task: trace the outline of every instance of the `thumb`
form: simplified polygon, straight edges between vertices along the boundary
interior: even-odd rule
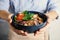
[[[11,16],[12,18],[13,14],[11,14],[8,16],[8,20],[7,20],[10,24],[12,21]]]

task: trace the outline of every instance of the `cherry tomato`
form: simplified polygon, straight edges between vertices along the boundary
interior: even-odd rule
[[[18,16],[23,17],[24,17],[24,14],[23,13],[19,13]]]
[[[16,20],[22,20],[22,17],[17,17]]]
[[[18,20],[22,20],[24,16],[24,14],[20,13],[22,14],[18,14],[16,19]]]

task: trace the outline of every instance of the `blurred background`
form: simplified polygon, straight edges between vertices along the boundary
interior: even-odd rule
[[[57,20],[56,20],[51,23],[50,24],[48,29],[49,31],[48,30],[49,34],[50,40],[60,40],[60,19],[59,19]]]

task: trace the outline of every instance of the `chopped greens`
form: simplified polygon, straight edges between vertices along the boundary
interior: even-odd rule
[[[17,16],[14,16],[14,20],[16,23],[16,20]]]
[[[43,23],[42,17],[41,19],[39,16],[39,15],[32,12],[26,11],[21,12],[23,13],[18,13],[18,14],[13,16],[15,17],[13,18],[15,23],[19,24],[20,25],[28,26],[37,25]]]
[[[27,11],[23,11],[23,12],[14,17],[15,22],[17,20],[23,20],[27,21],[28,20],[32,20],[32,18],[34,15],[35,14]]]
[[[23,20],[31,20],[34,14],[27,11],[25,11],[23,12],[25,16],[24,16]]]

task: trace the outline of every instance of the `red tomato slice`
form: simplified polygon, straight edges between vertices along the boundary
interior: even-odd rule
[[[19,14],[18,15],[18,16],[23,17],[25,16],[23,15],[25,14],[21,13]]]
[[[17,17],[16,20],[22,20],[22,17]]]
[[[22,20],[24,16],[25,15],[21,13],[20,15],[19,13],[16,19],[18,20]]]

